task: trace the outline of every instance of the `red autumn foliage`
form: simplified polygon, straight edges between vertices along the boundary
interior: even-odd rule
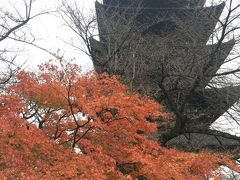
[[[174,149],[168,149],[149,139],[149,135],[156,132],[157,126],[155,122],[149,122],[147,118],[155,119],[161,117],[167,122],[170,115],[164,112],[164,107],[147,97],[143,97],[135,93],[130,93],[125,85],[121,84],[116,76],[110,77],[106,74],[100,74],[91,73],[82,75],[79,66],[59,60],[60,66],[49,63],[42,65],[38,74],[24,71],[18,74],[18,83],[9,88],[10,95],[2,95],[0,99],[1,103],[0,110],[0,173],[2,177],[38,179],[36,178],[107,179],[134,179],[138,178],[159,179],[203,179],[207,176],[218,176],[217,170],[213,175],[213,171],[218,169],[220,164],[227,164],[235,169],[235,165],[226,155],[214,154],[208,152],[194,153],[181,152]],[[81,153],[76,153],[72,150],[77,150]]]
[[[1,113],[0,118],[0,177],[4,179],[6,178],[15,179],[37,179],[41,178],[46,179],[51,179],[52,177],[59,178],[76,178],[80,177],[88,179],[94,178],[96,179],[100,176],[105,177],[103,172],[89,156],[83,156],[79,157],[77,154],[68,149],[65,149],[58,145],[47,137],[43,132],[34,125],[30,125],[27,121],[19,117],[19,113],[24,107],[17,99],[9,96],[2,96],[0,109]],[[1,103],[4,102],[4,105]]]

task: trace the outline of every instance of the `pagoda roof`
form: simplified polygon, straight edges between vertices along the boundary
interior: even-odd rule
[[[102,72],[104,70],[106,62],[107,62],[106,56],[107,48],[105,44],[94,39],[95,38],[90,38],[90,42],[92,54],[93,58],[92,58],[94,69],[98,72]]]
[[[173,57],[168,60],[170,64],[174,64],[178,61],[184,62],[183,66],[184,65],[188,66],[188,64],[192,64],[193,61],[196,61],[195,66],[188,71],[185,67],[184,71],[188,77],[196,77],[199,73],[199,78],[200,80],[198,84],[198,89],[204,88],[209,82],[220,67],[222,65],[232,49],[235,43],[234,39],[229,41],[224,43],[220,45],[216,44],[212,45],[194,46],[196,47],[191,46],[181,47],[181,49],[177,48],[175,53],[170,51]],[[96,59],[92,61],[95,64],[104,64],[106,56],[108,50],[107,43],[101,42],[91,38],[90,42],[93,54]],[[155,72],[154,68],[157,68],[157,63],[151,68],[149,65],[151,72]],[[191,81],[189,87],[195,81]],[[175,81],[169,77],[171,82]],[[185,86],[189,86],[186,83]],[[218,50],[216,51],[217,46]],[[159,52],[162,53],[164,52]]]
[[[189,116],[191,120],[187,124],[187,128],[195,127],[208,127],[217,119],[239,100],[240,96],[240,86],[229,86],[231,87],[217,88],[205,89],[201,91],[194,92],[189,98],[188,100],[189,108],[188,116]]]
[[[168,147],[173,147],[189,151],[198,151],[202,149],[207,150],[205,149],[209,149],[213,150],[214,149],[218,151],[224,151],[226,152],[233,151],[239,148],[240,144],[239,140],[236,140],[236,139],[232,137],[233,139],[229,138],[232,136],[228,135],[229,136],[228,138],[222,137],[220,136],[222,135],[212,135],[207,131],[204,133],[186,133],[176,137],[170,140],[167,144]]]
[[[97,18],[99,30],[99,35],[101,40],[105,41],[109,34],[113,34],[115,32],[111,32],[111,28],[109,28],[110,25],[114,26],[114,24],[119,27],[128,21],[133,21],[130,22],[132,27],[138,29],[138,30],[142,28],[142,31],[145,31],[158,23],[160,23],[163,21],[172,21],[176,24],[178,28],[176,30],[184,36],[199,41],[206,43],[216,25],[225,5],[225,3],[222,3],[216,6],[211,7],[197,8],[173,9],[144,9],[138,10],[134,9],[126,10],[116,7],[109,7],[102,4],[96,2],[96,8]],[[118,33],[122,33],[120,28]]]
[[[111,6],[128,7],[135,6],[139,6],[139,3],[141,3],[141,6],[147,8],[168,8],[181,8],[190,7],[203,6],[206,0],[140,0],[142,1],[136,0],[104,0],[103,3],[103,4]]]
[[[208,45],[209,48],[208,49],[207,55],[206,62],[203,69],[203,75],[204,79],[201,79],[201,81],[199,85],[199,88],[203,88],[207,86],[207,85],[217,72],[224,63],[226,59],[229,55],[231,51],[235,44],[235,40],[230,40],[230,41],[220,44],[221,45],[216,44],[212,45]]]

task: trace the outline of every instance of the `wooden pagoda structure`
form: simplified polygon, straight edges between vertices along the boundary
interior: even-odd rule
[[[116,74],[123,77],[123,81],[129,85],[131,89],[148,95],[165,104],[167,109],[174,114],[173,123],[162,127],[160,122],[158,140],[163,144],[191,150],[195,150],[204,148],[227,149],[239,146],[240,138],[229,134],[210,129],[209,126],[240,99],[240,86],[233,86],[225,87],[209,85],[219,69],[225,62],[235,44],[234,40],[213,42],[209,41],[219,19],[225,6],[224,3],[215,6],[205,7],[205,0],[103,0],[103,3],[96,2],[96,8],[99,36],[99,40],[90,39],[94,67],[97,72],[106,71],[111,74]]]

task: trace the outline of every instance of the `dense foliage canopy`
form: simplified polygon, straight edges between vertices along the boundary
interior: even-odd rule
[[[224,164],[237,169],[234,164],[226,154],[213,154],[209,152],[190,153],[162,147],[151,138],[157,130],[156,118],[163,118],[163,124],[168,125],[168,119],[171,115],[163,111],[164,107],[153,100],[128,91],[127,87],[118,81],[118,77],[93,73],[83,74],[79,66],[65,61],[60,57],[57,62],[50,62],[39,66],[40,72],[34,72],[21,71],[17,77],[17,83],[9,87],[6,93],[1,94],[0,99],[0,176],[14,178],[44,178],[99,179],[134,179],[138,178],[157,179],[202,179],[219,175],[219,166]]]

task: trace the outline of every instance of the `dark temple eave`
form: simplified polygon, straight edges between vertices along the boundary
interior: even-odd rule
[[[196,49],[190,47],[193,51],[189,58],[186,55],[186,59],[189,59],[190,61],[194,58],[194,54],[202,58],[199,59],[195,59],[197,67],[197,69],[202,68],[204,68],[203,69],[199,76],[199,82],[198,89],[200,89],[205,88],[205,87],[209,82],[212,78],[213,76],[224,62],[226,58],[229,54],[233,47],[235,43],[234,39],[229,41],[225,43],[223,43],[219,46],[217,52],[216,49],[218,45],[214,44],[215,45],[209,45],[201,47],[196,47]],[[91,37],[90,41],[92,52],[93,57],[94,55],[93,61],[94,67],[103,65],[106,61],[106,55],[108,51],[106,43],[100,42],[92,38]],[[191,75],[191,72],[188,72],[188,75],[193,76],[195,73],[193,70],[193,75]],[[105,67],[99,67],[95,69],[102,69]],[[152,71],[154,70],[153,68]]]
[[[234,86],[230,87],[220,88],[205,89],[201,91],[193,93],[189,99],[188,100],[189,106],[189,110],[188,114],[190,121],[188,122],[186,127],[190,129],[192,128],[201,127],[207,128],[208,127],[217,119],[223,114],[237,102],[239,101],[240,97],[240,86]]]
[[[113,27],[115,22],[120,23],[120,21],[115,20],[120,18],[122,16],[126,19],[133,18],[133,13],[135,13],[136,17],[131,24],[137,28],[143,25],[145,26],[145,29],[159,22],[166,20],[177,20],[176,24],[178,25],[178,30],[181,35],[184,31],[186,33],[186,37],[189,33],[189,38],[194,39],[199,39],[196,41],[200,41],[206,43],[208,39],[216,25],[217,21],[221,14],[225,5],[225,3],[215,6],[211,7],[197,8],[173,9],[169,9],[165,8],[161,9],[149,9],[145,8],[138,11],[129,9],[124,9],[116,7],[109,7],[102,4],[96,2],[96,9],[100,40],[106,41],[106,37],[113,32],[108,28],[110,22]],[[120,28],[118,33],[123,33]],[[115,24],[116,26],[120,26],[120,24]],[[124,13],[127,15],[123,15]],[[164,17],[163,19],[160,17]]]
[[[210,133],[204,133],[186,133],[174,138],[170,140],[167,144],[168,147],[174,147],[185,150],[190,151],[198,151],[204,149],[204,150],[208,149],[215,150],[223,152],[227,152],[236,150],[240,147],[240,142],[236,137],[229,135],[228,134],[229,138],[222,137],[221,134],[225,135],[227,134],[221,132],[219,133],[214,133],[211,136]],[[220,134],[218,135],[214,135],[215,134]],[[207,132],[211,132],[210,130]],[[215,132],[217,131],[212,131]]]
[[[94,69],[99,73],[101,72],[106,68],[104,67],[107,60],[106,53],[107,55],[107,45],[106,47],[105,43],[102,43],[98,41],[93,38],[90,38],[91,52]]]
[[[198,78],[200,79],[200,83],[198,87],[199,88],[205,88],[210,81],[212,79],[219,69],[224,63],[226,59],[229,55],[235,44],[235,40],[234,39],[227,42],[223,43],[219,45],[217,44],[211,45],[210,44],[208,49],[207,56],[205,66],[203,69],[203,74],[202,78]],[[204,55],[203,56],[204,58]]]
[[[159,8],[163,7],[174,8],[193,7],[200,7],[204,5],[206,0],[173,0],[169,1],[163,0],[144,0],[140,1],[132,0],[104,0],[103,3],[103,4],[111,6],[127,7],[132,6],[139,6],[139,3],[141,3],[141,6],[149,8]]]

